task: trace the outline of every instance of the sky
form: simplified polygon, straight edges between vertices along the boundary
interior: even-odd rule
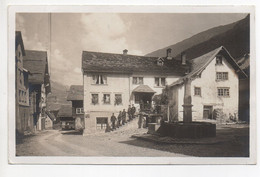
[[[16,16],[16,30],[21,31],[24,44],[26,50],[36,50],[47,51],[50,71],[51,80],[58,82],[64,85],[83,85],[83,77],[81,69],[81,59],[82,51],[89,51],[113,53],[122,53],[123,49],[128,49],[128,54],[135,55],[144,55],[153,51],[163,48],[181,41],[198,33],[214,27],[231,23],[245,18],[247,14],[172,14],[168,13],[160,14],[151,13],[135,14],[123,13],[119,14],[113,13],[108,13],[104,14],[100,13],[47,13],[18,13]]]

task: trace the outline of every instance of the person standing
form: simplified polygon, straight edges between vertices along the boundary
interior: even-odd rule
[[[112,124],[112,130],[116,129],[115,125],[116,119],[115,115],[113,114],[115,113],[113,113],[110,120],[111,120]]]
[[[139,114],[138,127],[138,128],[142,128],[143,120],[143,115],[141,111]]]
[[[129,105],[128,109],[128,113],[127,111],[128,115],[129,121],[132,120],[132,116],[131,118],[132,114],[132,110],[131,105]]]
[[[123,126],[126,122],[126,113],[125,109],[123,109],[122,116],[122,124]]]
[[[120,125],[121,126],[122,115],[122,111],[120,111],[117,118],[117,125],[118,129]]]
[[[131,113],[131,118],[134,119],[135,117],[136,108],[135,108],[134,104],[132,104]]]

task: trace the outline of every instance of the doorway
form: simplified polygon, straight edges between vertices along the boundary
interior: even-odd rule
[[[213,106],[205,105],[204,104],[203,111],[203,119],[213,119]]]

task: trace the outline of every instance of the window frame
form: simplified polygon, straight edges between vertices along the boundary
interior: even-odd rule
[[[216,58],[216,65],[223,65],[223,56],[221,55],[217,55]]]
[[[139,76],[133,76],[132,83],[134,85],[143,85],[144,84],[143,79],[143,77]],[[135,81],[137,82],[134,82]]]
[[[96,105],[99,104],[99,94],[97,93],[91,93],[91,103],[92,105]],[[93,95],[97,95],[97,102],[95,104],[93,101],[93,97],[94,99]]]
[[[194,87],[194,96],[200,96],[200,98],[202,94],[201,90],[201,87]],[[200,94],[197,94],[198,93]]]
[[[112,104],[111,103],[111,94],[109,93],[103,93],[103,97],[102,98],[103,104],[108,105]],[[109,102],[105,102],[105,95],[109,95]]]
[[[114,99],[115,105],[123,105],[123,98],[122,93],[115,93],[115,95]],[[117,103],[116,98],[117,100],[117,95],[120,95],[121,97],[121,102],[119,103]]]
[[[76,109],[75,113],[78,114],[84,114],[84,109],[82,108],[76,108]],[[79,111],[78,112],[78,110],[79,110]]]
[[[230,88],[228,87],[218,87],[217,90],[217,96],[220,97],[230,97]]]
[[[227,72],[216,72],[216,81],[224,81],[229,80],[229,73]]]
[[[107,75],[101,74],[92,74],[91,80],[91,84],[94,85],[108,85],[107,82]]]
[[[96,129],[102,130],[107,128],[108,121],[108,117],[96,117]],[[101,122],[103,123],[98,123],[98,119],[99,119],[107,120],[103,122],[105,123]]]
[[[166,77],[154,77],[154,87],[165,87],[167,85]],[[162,79],[164,79],[164,85],[162,85]],[[156,84],[156,80],[158,79],[158,84]],[[158,85],[159,84],[159,85]]]

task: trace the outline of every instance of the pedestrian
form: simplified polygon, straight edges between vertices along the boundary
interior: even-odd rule
[[[143,120],[143,115],[141,111],[139,114],[138,126],[139,130],[142,126]]]
[[[131,105],[129,105],[128,109],[128,113],[127,111],[129,120],[130,122],[132,119],[131,115],[132,116],[131,110],[132,111]]]
[[[136,108],[135,108],[134,104],[132,104],[131,113],[131,118],[134,119],[135,117]]]
[[[122,116],[122,124],[123,126],[126,122],[126,113],[125,109],[123,109]]]
[[[112,123],[112,130],[116,129],[115,125],[116,119],[115,115],[114,114],[113,112],[111,118],[112,119],[110,119]]]
[[[121,126],[122,115],[122,111],[120,111],[117,118],[117,125],[118,129],[120,125]]]

